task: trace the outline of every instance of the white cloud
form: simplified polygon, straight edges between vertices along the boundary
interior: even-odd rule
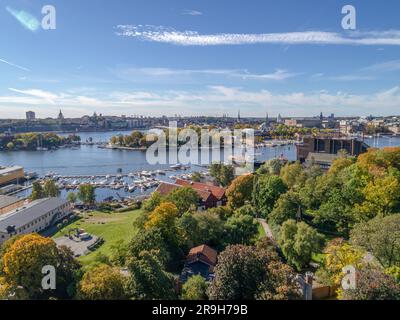
[[[245,69],[182,69],[160,68],[129,68],[127,69],[117,70],[115,74],[127,80],[139,80],[143,81],[147,77],[156,78],[155,81],[165,80],[170,81],[172,78],[187,77],[195,78],[201,76],[205,76],[239,78],[243,80],[277,81],[280,81],[295,77],[299,74],[295,73],[292,73],[286,70],[278,69],[274,72],[261,74],[252,73]]]
[[[28,108],[36,109],[44,116],[54,116],[55,105],[50,103],[49,98],[57,101],[57,108],[71,110],[70,116],[81,116],[96,111],[106,114],[142,114],[151,116],[180,114],[185,115],[219,115],[226,113],[234,115],[239,107],[246,116],[263,116],[267,110],[271,114],[281,114],[287,116],[306,116],[315,115],[322,111],[326,113],[334,113],[340,115],[366,115],[373,114],[388,115],[398,113],[398,108],[400,104],[400,87],[398,86],[382,91],[360,95],[343,92],[332,93],[328,91],[275,93],[267,90],[250,91],[239,87],[212,86],[196,91],[163,91],[159,92],[145,91],[112,92],[108,93],[98,92],[89,96],[47,92],[39,89],[20,90],[16,89],[11,90],[19,95],[12,96],[0,96],[0,105],[3,116],[15,117],[17,108],[21,110],[21,117]],[[12,114],[4,114],[7,110],[14,110]]]
[[[232,34],[226,33],[202,35],[195,31],[178,31],[172,28],[167,28],[162,26],[140,25],[118,25],[116,34],[120,36],[131,37],[137,38],[144,41],[151,41],[178,45],[195,46],[230,45],[257,44],[315,44],[338,45],[400,45],[400,31],[394,30],[387,31],[353,32],[342,34],[332,32],[312,31],[299,32],[277,33],[249,34]]]
[[[182,14],[184,15],[199,16],[203,14],[203,13],[197,10],[188,9],[184,9],[186,10],[183,10]]]
[[[400,69],[400,60],[390,60],[392,61],[388,61],[375,64],[362,69],[362,71],[367,71],[382,72],[386,72],[399,71]]]
[[[60,97],[50,92],[36,89],[21,90],[12,88],[9,88],[9,90],[17,93],[43,99],[50,103],[55,104],[57,99]]]
[[[343,75],[331,77],[330,79],[336,81],[370,81],[375,80],[375,77],[371,76],[364,75],[350,74],[346,74],[348,75]]]

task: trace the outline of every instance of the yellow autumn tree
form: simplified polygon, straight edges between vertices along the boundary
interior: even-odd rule
[[[165,229],[175,224],[175,220],[178,216],[178,209],[173,203],[169,202],[164,202],[155,208],[155,209],[150,215],[148,220],[145,224],[146,229],[156,228]]]
[[[253,184],[254,176],[249,174],[250,175],[245,175],[237,177],[231,184],[227,190],[226,194],[228,201],[228,205],[233,209],[239,208],[244,205],[248,202],[252,200]]]
[[[42,268],[47,265],[57,266],[58,260],[58,250],[56,244],[52,239],[43,237],[37,234],[30,234],[19,238],[10,245],[6,250],[3,255],[2,261],[3,271],[2,287],[10,291],[17,288],[25,290],[30,298],[38,298],[42,292],[41,282],[43,277]]]
[[[391,167],[395,168],[400,169],[400,147],[385,147],[387,148],[377,149],[371,148],[367,152],[363,154],[358,157],[357,162],[360,166],[366,169],[372,173],[378,173],[383,171]]]
[[[93,268],[85,273],[78,287],[78,298],[85,300],[119,300],[126,299],[127,295],[125,289],[126,278],[121,273],[118,269],[103,264]]]
[[[373,218],[377,216],[383,217],[396,211],[400,204],[400,184],[398,179],[394,176],[387,175],[383,178],[375,178],[374,181],[369,182],[364,189],[365,201],[359,205],[357,203],[355,207],[361,221],[365,221]]]
[[[323,267],[330,278],[331,282],[336,286],[339,286],[337,291],[339,298],[342,294],[341,283],[344,275],[343,268],[347,266],[353,266],[358,270],[363,267],[363,260],[365,253],[359,249],[353,246],[346,242],[342,239],[335,239],[330,241],[326,247],[324,252],[325,252],[324,266]]]

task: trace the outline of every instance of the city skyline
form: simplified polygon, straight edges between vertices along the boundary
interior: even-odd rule
[[[94,112],[111,115],[173,116],[177,114],[184,116],[219,116],[225,113],[234,118],[239,110],[248,117],[264,117],[266,111],[272,116],[280,114],[292,117],[317,116],[320,112],[342,116],[395,115],[400,105],[400,89],[399,78],[400,28],[397,15],[400,5],[397,1],[388,1],[383,5],[377,1],[351,1],[357,11],[357,30],[345,31],[341,27],[343,1],[328,1],[323,4],[314,0],[301,4],[290,2],[255,1],[250,4],[206,1],[172,1],[167,4],[160,1],[109,2],[100,9],[92,0],[84,3],[74,1],[64,2],[57,0],[52,2],[57,14],[57,30],[44,30],[40,28],[42,1],[5,1],[0,10],[0,35],[11,40],[0,44],[0,118],[25,118],[25,112],[32,109],[38,118],[54,117],[61,107],[66,118],[80,117]]]

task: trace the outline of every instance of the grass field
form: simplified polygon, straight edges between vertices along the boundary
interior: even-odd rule
[[[98,253],[109,255],[111,250],[112,245],[123,239],[124,243],[128,243],[138,230],[132,225],[138,216],[142,213],[141,209],[124,213],[111,213],[93,212],[77,221],[65,227],[55,234],[52,238],[57,238],[66,235],[71,228],[81,228],[89,233],[103,238],[105,242],[99,249],[85,256],[79,257],[79,261],[84,265],[88,265],[92,263]]]

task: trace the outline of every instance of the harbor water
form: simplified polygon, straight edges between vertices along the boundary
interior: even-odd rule
[[[170,166],[176,163],[150,165],[146,158],[146,151],[132,150],[116,150],[99,148],[95,145],[83,145],[76,148],[68,148],[51,151],[30,151],[0,152],[0,165],[5,166],[18,165],[24,167],[26,172],[36,172],[41,178],[50,172],[60,176],[89,176],[86,180],[90,182],[91,176],[123,175],[121,182],[131,183],[138,178],[132,174],[147,171],[153,172],[160,169],[165,173],[155,175],[153,179],[171,181],[176,176],[190,173],[194,171],[203,172],[207,169],[197,165],[189,166],[183,170],[171,170]],[[256,149],[256,160],[263,161],[279,157],[284,157],[291,161],[296,160],[296,145],[285,145],[272,147],[268,146]],[[136,190],[132,193],[122,190],[116,190],[98,187],[96,191],[97,200],[101,200],[111,196],[116,197],[140,194],[141,190]],[[90,139],[94,142],[108,142],[111,136],[118,134],[129,134],[129,132],[109,132],[97,133],[79,133],[83,142]],[[400,145],[400,137],[381,137],[372,139],[366,139],[366,143],[375,148]],[[16,195],[23,197],[29,195],[30,189]],[[220,159],[223,159],[223,151],[221,151]],[[66,191],[63,191],[62,196],[66,196]],[[103,179],[95,179],[100,183]],[[131,173],[131,177],[127,175]]]

